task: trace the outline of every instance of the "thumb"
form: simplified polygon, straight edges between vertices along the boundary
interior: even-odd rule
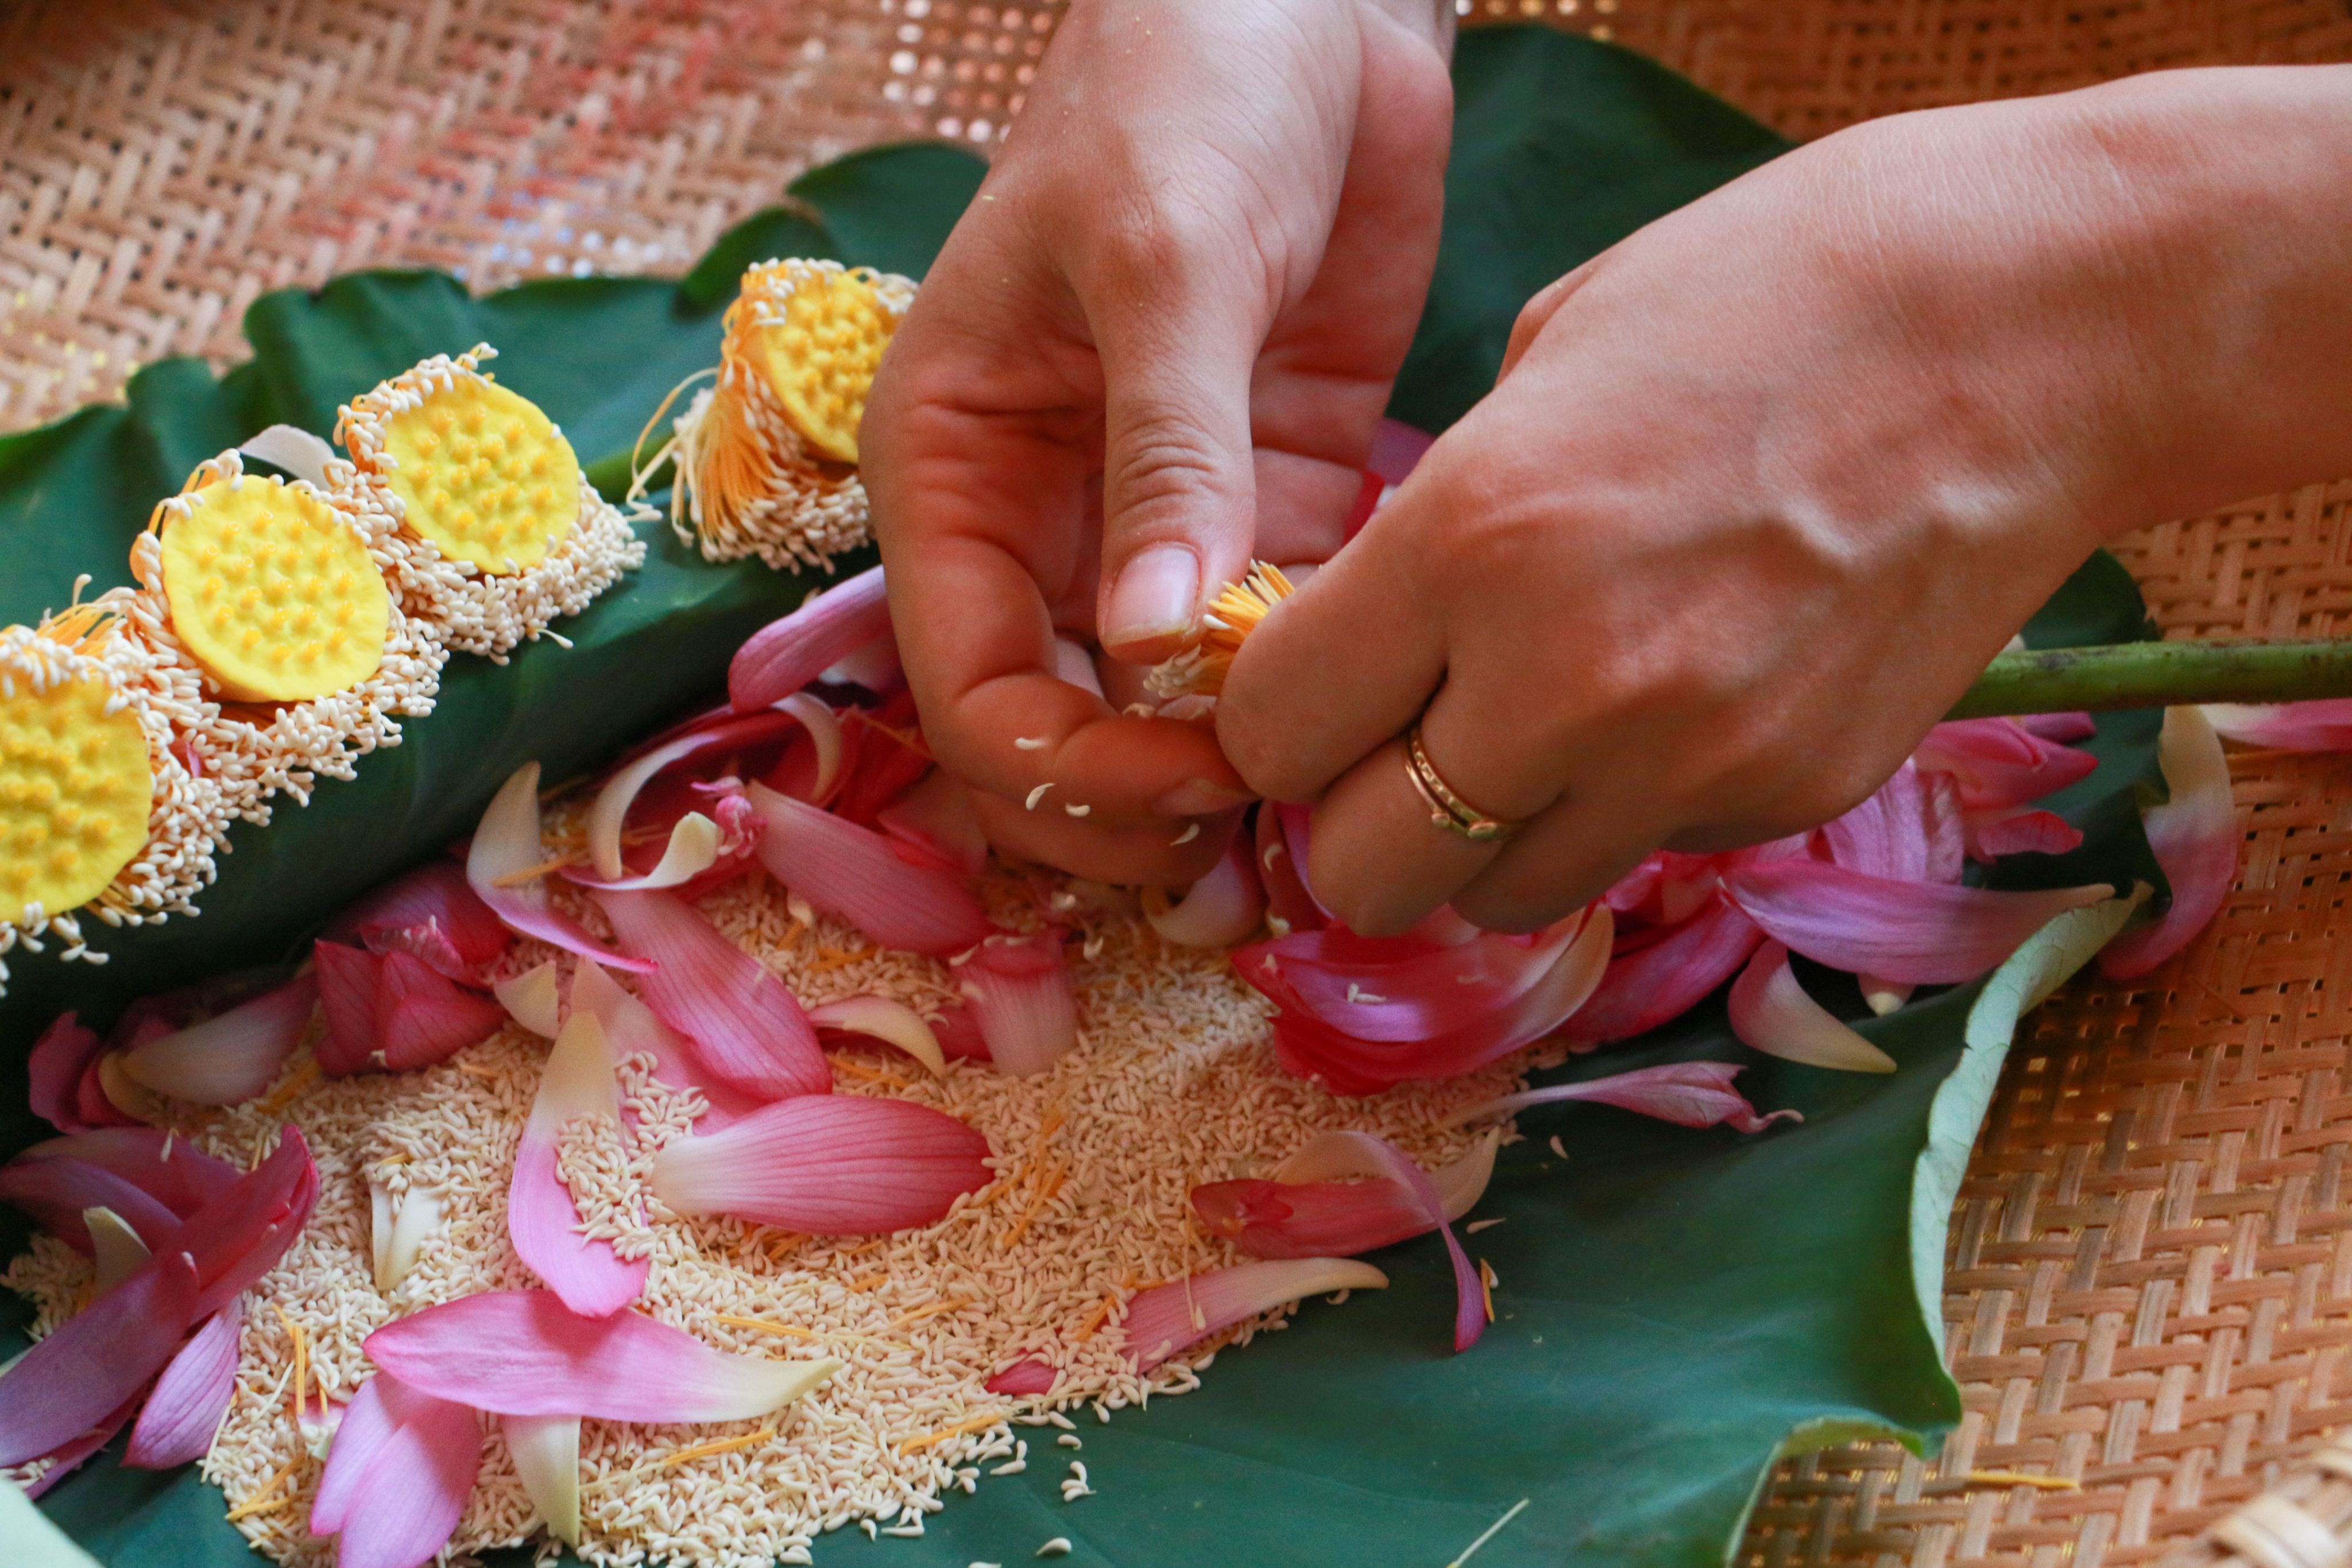
[[[1102,574],[1097,610],[1097,641],[1116,656],[1133,663],[1153,663],[1176,652],[1188,638],[1205,597],[1245,573],[1255,538],[1255,480],[1250,403],[1252,375],[1263,331],[1258,298],[1220,298],[1211,273],[1194,272],[1195,287],[1171,299],[1162,280],[1155,293],[1127,294],[1109,320],[1095,324],[1105,386]],[[1160,277],[1185,276],[1185,268],[1169,268]]]

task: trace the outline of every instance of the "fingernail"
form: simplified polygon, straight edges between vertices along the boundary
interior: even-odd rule
[[[1192,550],[1180,545],[1163,544],[1150,547],[1133,558],[1120,572],[1108,601],[1101,641],[1111,648],[1188,635],[1193,623],[1201,586],[1198,559]]]
[[[1202,816],[1213,814],[1243,806],[1256,798],[1247,793],[1220,786],[1204,779],[1193,779],[1171,789],[1156,800],[1152,809],[1155,814],[1172,817]]]

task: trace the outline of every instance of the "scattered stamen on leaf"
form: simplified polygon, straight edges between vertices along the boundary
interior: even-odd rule
[[[1463,1568],[1463,1564],[1529,1505],[1531,1500],[1523,1498],[1446,1565],[1446,1568]]]

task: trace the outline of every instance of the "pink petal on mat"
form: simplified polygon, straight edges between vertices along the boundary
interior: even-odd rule
[[[841,743],[839,724],[830,709],[815,698],[795,695],[791,710],[768,709],[755,714],[711,716],[621,765],[600,789],[583,825],[595,878],[610,883],[625,876],[622,834],[629,809],[646,785],[665,770],[698,757],[715,755],[723,762],[725,754],[772,742],[799,726],[818,737],[820,754],[829,747],[837,759]]]
[[[1039,1360],[1029,1358],[1012,1364],[989,1379],[983,1385],[986,1392],[1011,1396],[1027,1396],[1048,1394],[1058,1378],[1058,1370]]]
[[[940,1017],[930,1025],[943,1054],[949,1060],[992,1061],[977,1019],[969,1006],[960,1001],[943,1008]]]
[[[1757,925],[1797,952],[1837,968],[1897,982],[1940,984],[1970,980],[1998,967],[2029,936],[2059,914],[2114,896],[2106,884],[2029,892],[1994,891],[1953,884],[1895,881],[1858,873],[1828,862],[1790,860],[1745,868],[1726,879],[1726,893]]]
[[[689,1043],[593,962],[583,962],[574,972],[571,998],[572,1007],[589,1010],[604,1027],[612,1058],[617,1062],[640,1052],[656,1058],[655,1075],[674,1091],[692,1090],[701,1095],[709,1107],[696,1124],[700,1131],[717,1131],[767,1103],[766,1100],[734,1088],[725,1081],[703,1070]]]
[[[26,1498],[36,1500],[71,1474],[79,1466],[104,1448],[131,1420],[144,1396],[144,1390],[136,1393],[85,1433],[44,1455],[49,1463],[38,1478],[22,1486]]]
[[[1735,1035],[1754,1050],[1796,1062],[1832,1070],[1879,1073],[1895,1072],[1897,1063],[1882,1050],[1823,1008],[1804,991],[1790,963],[1787,947],[1775,940],[1761,946],[1730,991],[1727,1017]]]
[[[1339,1131],[1323,1134],[1285,1165],[1294,1173],[1308,1169],[1318,1176],[1356,1175],[1369,1176],[1410,1198],[1422,1222],[1410,1235],[1435,1228],[1444,1239],[1458,1292],[1454,1346],[1457,1354],[1475,1345],[1486,1327],[1485,1297],[1480,1278],[1448,1223],[1457,1212],[1433,1179],[1391,1141],[1360,1131]],[[1473,1155],[1491,1176],[1492,1142]],[[1385,1243],[1360,1241],[1345,1249],[1349,1254]],[[1483,1192],[1485,1182],[1481,1179],[1462,1212]],[[1292,1251],[1287,1257],[1311,1256]]]
[[[75,1439],[126,1402],[172,1359],[194,1316],[199,1290],[196,1267],[183,1251],[160,1252],[138,1271],[37,1343],[0,1379],[0,1466],[21,1465]]]
[[[2209,718],[2196,707],[2168,708],[2159,742],[2159,763],[2169,791],[2168,800],[2146,810],[2142,820],[2149,844],[2170,886],[2171,902],[2154,925],[2123,932],[2098,956],[2102,972],[2116,979],[2143,975],[2183,948],[2213,919],[2233,886],[2244,838],[2235,810],[2227,759]]]
[[[1366,939],[1338,926],[1301,933],[1235,952],[1235,967],[1245,977],[1278,974],[1293,998],[1331,1028],[1361,1040],[1399,1042],[1422,1041],[1507,1011],[1545,977],[1587,931],[1588,919],[1581,910],[1529,939],[1485,933],[1458,945],[1433,947],[1411,938]],[[1274,970],[1263,967],[1269,956],[1277,962]],[[1542,1033],[1559,1020],[1554,1019],[1537,1030]]]
[[[896,800],[877,813],[876,827],[892,838],[932,856],[950,871],[975,877],[986,869],[989,846],[973,810],[968,788],[943,769],[934,768]]]
[[[477,1411],[465,1403],[432,1396],[380,1372],[361,1386],[337,1430],[314,1500],[310,1523],[312,1533],[337,1535],[336,1568],[416,1568],[436,1556],[448,1542],[478,1479],[484,1437]]]
[[[81,1160],[119,1175],[158,1200],[178,1217],[186,1218],[235,1185],[245,1173],[173,1134],[153,1127],[99,1129],[48,1140],[20,1152],[17,1163],[64,1157]]]
[[[762,1108],[724,1130],[672,1141],[655,1158],[651,1180],[655,1193],[668,1207],[686,1215],[722,1213],[783,1229],[815,1234],[888,1232],[926,1225],[944,1217],[958,1196],[984,1187],[992,1177],[984,1162],[990,1152],[985,1135],[943,1112],[909,1102],[841,1094],[789,1098]]]
[[[934,1076],[944,1076],[947,1071],[944,1054],[932,1028],[916,1011],[901,1003],[877,996],[861,996],[838,1000],[810,1009],[810,1021],[821,1030],[859,1035],[892,1045],[919,1061]]]
[[[314,942],[313,957],[324,1031],[313,1052],[322,1071],[331,1076],[346,1076],[370,1069],[381,1049],[377,1002],[384,956],[324,940]]]
[[[761,709],[806,685],[837,662],[892,631],[882,567],[877,566],[815,596],[798,610],[761,629],[743,643],[731,660],[729,675],[730,699],[739,713]]]
[[[1056,927],[1024,936],[1000,934],[989,936],[956,967],[960,988],[998,1071],[1025,1077],[1045,1071],[1076,1045],[1076,1002],[1064,955],[1064,934]]]
[[[315,975],[305,974],[205,1021],[146,1040],[122,1054],[121,1068],[146,1088],[194,1103],[225,1106],[253,1098],[267,1091],[300,1040],[317,1004],[319,986]]]
[[[1191,885],[1178,903],[1146,915],[1153,929],[1162,937],[1183,946],[1222,950],[1244,941],[1258,930],[1266,909],[1266,895],[1255,870],[1254,841],[1236,835],[1213,867]]]
[[[978,899],[962,879],[929,855],[913,853],[887,836],[752,782],[744,792],[764,823],[755,853],[771,874],[815,907],[846,921],[884,947],[938,956],[961,952],[985,937],[992,929]]]
[[[158,1253],[175,1248],[194,1258],[200,1291],[191,1320],[217,1312],[263,1276],[290,1247],[315,1207],[320,1187],[319,1174],[299,1130],[289,1123],[282,1127],[278,1145],[267,1159],[188,1218]]]
[[[557,1171],[557,1140],[564,1122],[575,1117],[605,1115],[619,1122],[620,1098],[605,1032],[593,1011],[576,1008],[551,1045],[511,1170],[508,1227],[516,1255],[575,1312],[603,1317],[638,1298],[648,1276],[649,1260],[621,1260],[610,1242],[580,1235],[581,1217],[572,1196]]]
[[[1591,1080],[1525,1091],[1480,1104],[1449,1119],[1456,1124],[1495,1116],[1512,1115],[1529,1106],[1568,1102],[1588,1102],[1611,1105],[1687,1127],[1701,1128],[1725,1124],[1744,1134],[1759,1133],[1778,1120],[1802,1121],[1801,1114],[1790,1108],[1759,1114],[1731,1082],[1743,1070],[1739,1065],[1712,1061],[1687,1061],[1664,1064]]]
[[[621,891],[675,889],[692,883],[705,874],[721,859],[723,834],[713,818],[697,810],[683,814],[670,825],[662,853],[656,864],[645,873],[604,881],[583,873],[578,867],[567,867],[563,873],[567,879],[584,885]]]
[[[623,946],[643,956],[640,998],[659,1019],[686,1037],[699,1067],[747,1093],[764,1098],[830,1092],[832,1072],[799,1002],[781,980],[719,932],[700,913],[667,893],[593,893]]]
[[[1824,845],[1834,862],[1869,874],[1905,880],[1928,880],[1931,855],[1929,831],[1932,807],[1916,766],[1908,760],[1866,800],[1820,829]]]
[[[656,1424],[744,1420],[772,1413],[821,1385],[843,1364],[833,1360],[797,1362],[725,1354],[630,1308],[599,1319],[573,1314],[550,1291],[478,1292],[396,1321],[369,1335],[362,1347],[380,1368],[423,1390],[471,1402],[499,1415],[565,1416]]]
[[[123,1462],[131,1468],[163,1469],[200,1459],[208,1450],[234,1395],[242,1313],[234,1301],[205,1321],[167,1364],[137,1417]]]
[[[373,952],[405,951],[425,961],[450,977],[469,982],[507,947],[511,936],[498,916],[470,888],[463,866],[443,858],[415,870],[362,899],[331,924],[325,935],[330,940],[358,943]]]
[[[548,859],[541,840],[538,788],[541,765],[531,761],[512,774],[483,814],[470,845],[466,875],[474,891],[511,931],[624,970],[645,971],[652,967],[647,961],[618,954],[602,946],[572,918],[553,908],[543,873]]]
[[[1350,1256],[1427,1232],[1436,1227],[1423,1201],[1382,1166],[1366,1158],[1362,1147],[1348,1134],[1322,1134],[1276,1166],[1268,1178],[1234,1180],[1195,1186],[1190,1204],[1207,1232],[1225,1237],[1245,1254],[1263,1258]],[[1458,1160],[1431,1174],[1446,1220],[1458,1220],[1474,1207],[1491,1179],[1498,1140],[1490,1134]]]
[[[1128,1302],[1123,1326],[1128,1354],[1139,1372],[1149,1372],[1192,1343],[1261,1313],[1305,1297],[1346,1290],[1386,1288],[1389,1280],[1381,1270],[1353,1260],[1323,1258],[1248,1262],[1194,1275],[1140,1291]]]
[[[2096,770],[2096,758],[2039,736],[2011,718],[1994,717],[1947,722],[1935,726],[1914,753],[1913,760],[1922,772],[1948,774],[1958,781],[1962,806],[1970,811],[2020,806],[2074,783]]]
[[[77,1014],[68,1011],[56,1018],[35,1042],[27,1062],[31,1109],[64,1134],[81,1133],[93,1127],[132,1124],[134,1120],[115,1110],[100,1094],[91,1095],[98,1063],[106,1044],[96,1033],[79,1024]]]
[[[2217,735],[2245,746],[2300,752],[2330,752],[2352,749],[2352,697],[2271,705],[2205,705],[2202,711]]]
[[[2062,855],[2082,845],[2083,832],[2051,811],[2027,808],[1986,816],[1968,822],[1968,833],[1973,853],[1987,862],[2007,855],[2028,852]]]
[[[113,1210],[152,1250],[176,1231],[182,1220],[161,1201],[119,1174],[74,1157],[19,1159],[0,1169],[0,1200],[24,1210],[50,1233],[88,1256],[93,1249],[82,1215],[85,1209],[101,1207]]]
[[[382,1065],[390,1071],[408,1071],[434,1065],[498,1031],[506,1022],[506,1010],[492,998],[462,988],[405,952],[385,954],[378,991]]]

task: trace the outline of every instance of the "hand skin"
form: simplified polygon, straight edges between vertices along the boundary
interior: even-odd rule
[[[2078,93],[1890,118],[1801,149],[1648,227],[1543,292],[1522,313],[1497,389],[1444,436],[1367,529],[1259,628],[1235,662],[1216,719],[1223,746],[1250,786],[1281,800],[1317,800],[1309,873],[1319,896],[1359,932],[1396,933],[1444,902],[1489,929],[1531,931],[1587,902],[1654,847],[1710,852],[1808,829],[1853,806],[1889,775],[2042,600],[2096,544],[2125,530],[2352,469],[2352,67],[2168,72]],[[1417,717],[1442,776],[1482,810],[1528,823],[1498,848],[1438,830],[1408,782],[1399,737]]]
[[[877,378],[863,426],[864,469],[908,676],[935,755],[974,789],[982,823],[999,848],[1107,881],[1187,883],[1213,863],[1245,792],[1207,725],[1120,716],[1144,666],[1175,651],[1204,602],[1255,555],[1317,562],[1332,553],[1434,266],[1451,116],[1449,0],[1076,0],[1051,45],[1014,132],[927,278]],[[1101,671],[1112,701],[1055,676],[1055,632],[1112,650]]]

